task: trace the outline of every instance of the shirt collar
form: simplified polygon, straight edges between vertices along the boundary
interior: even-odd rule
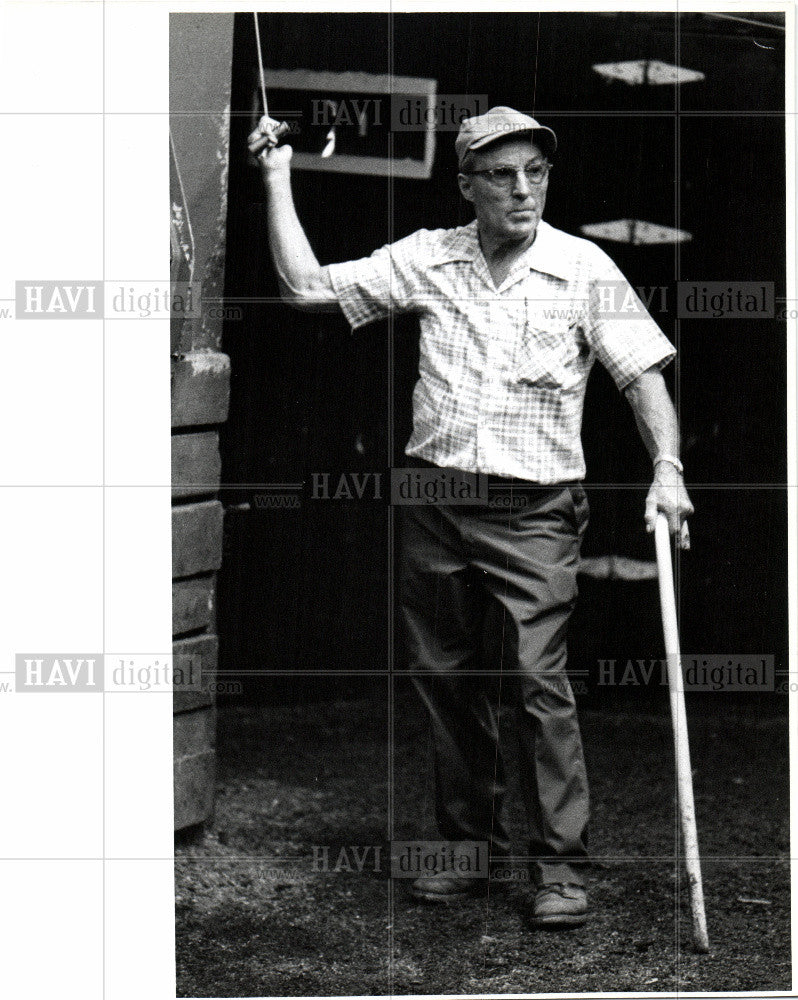
[[[529,269],[533,269],[567,281],[573,273],[573,256],[566,247],[559,231],[543,220],[538,223],[536,237],[533,243],[522,255],[517,264],[520,265],[522,261]]]
[[[447,231],[430,262],[432,266],[458,261],[472,261],[476,259],[480,250],[477,236],[476,219],[469,224]]]
[[[573,272],[573,263],[572,256],[559,238],[560,232],[543,220],[538,225],[536,237],[533,243],[516,261],[504,285],[506,286],[511,279],[515,280],[528,270],[535,270],[567,281]],[[476,220],[465,226],[449,231],[431,262],[432,266],[457,261],[473,261],[478,262],[481,257]]]

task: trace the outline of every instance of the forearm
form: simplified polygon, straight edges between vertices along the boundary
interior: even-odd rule
[[[640,435],[653,461],[659,455],[664,454],[678,458],[679,454],[680,439],[677,416],[662,375],[657,370],[649,370],[643,373],[626,388],[625,393],[633,411]]]
[[[267,199],[267,230],[272,258],[279,282],[282,297],[292,305],[315,311],[337,310],[337,298],[324,275],[297,215],[292,196],[289,170],[271,171],[264,169],[263,173]]]
[[[689,535],[686,520],[693,512],[693,506],[685,489],[679,466],[679,431],[676,413],[661,374],[658,370],[649,369],[632,382],[626,389],[626,395],[633,410],[639,431],[655,465],[654,480],[647,496],[645,518],[648,530],[653,532],[658,514],[662,512],[667,518],[671,533],[677,536],[677,543],[683,550],[690,547]],[[657,462],[658,456],[668,456],[666,461]]]
[[[258,157],[267,198],[267,228],[273,262],[278,278],[282,297],[292,305],[312,311],[330,311],[339,309],[337,297],[326,273],[320,266],[296,213],[291,189],[290,166],[292,151],[291,146],[278,147],[279,137],[288,127],[265,114],[247,140],[249,152]]]

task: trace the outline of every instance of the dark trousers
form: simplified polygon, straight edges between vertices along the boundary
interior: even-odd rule
[[[510,854],[511,842],[501,814],[506,785],[494,700],[515,705],[521,784],[529,823],[533,878],[538,884],[565,881],[581,882],[578,865],[587,857],[588,787],[574,698],[565,670],[567,622],[575,604],[580,543],[588,521],[588,503],[581,486],[522,487],[491,492],[491,504],[478,507],[447,505],[401,507],[400,600],[413,680],[431,718],[436,788],[436,816],[441,836],[447,840],[488,840],[491,855]],[[524,502],[515,510],[509,503]]]

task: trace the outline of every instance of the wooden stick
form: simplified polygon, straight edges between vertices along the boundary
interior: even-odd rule
[[[677,792],[693,922],[693,942],[696,951],[705,953],[709,951],[696,824],[691,766],[676,608],[670,538],[667,518],[661,513],[656,517],[655,536],[662,617],[669,684],[670,701],[674,738],[677,779]]]

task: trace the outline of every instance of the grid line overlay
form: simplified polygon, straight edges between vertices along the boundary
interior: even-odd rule
[[[102,878],[102,925],[102,982],[103,998],[107,997],[108,981],[107,954],[108,950],[107,911],[107,779],[106,771],[107,757],[105,690],[102,694],[102,744],[103,748],[102,779],[102,835],[103,855]],[[102,624],[102,648],[104,653],[106,647],[107,593],[106,563],[107,559],[106,546],[107,517],[106,512],[106,482],[107,478],[106,459],[107,412],[106,403],[106,321],[103,315],[102,324],[102,404],[103,408],[102,447],[102,531],[103,535],[102,548],[103,565],[102,570],[103,587]],[[102,215],[102,273],[104,283],[106,279],[106,197],[107,193],[106,158],[106,103],[107,95],[106,60],[107,56],[106,11],[106,0],[102,0],[102,153],[103,158],[101,194],[103,200]]]
[[[395,687],[394,680],[395,656],[395,595],[394,564],[396,523],[393,508],[388,509],[388,598],[387,607],[388,649],[388,753],[388,838],[391,843],[394,839],[395,782]],[[388,371],[388,395],[387,406],[388,420],[387,449],[389,466],[393,463],[395,440],[394,387],[395,383],[394,350],[395,318],[392,311],[388,318],[387,357]],[[391,995],[395,993],[395,962],[396,887],[393,879],[388,879],[388,988]],[[389,242],[395,242],[394,222],[394,137],[389,133],[388,221]],[[391,96],[393,99],[393,70],[395,62],[393,0],[389,0],[388,27],[388,71],[391,81]]]
[[[674,867],[675,888],[674,929],[674,942],[677,990],[682,980],[681,969],[682,956],[679,930],[681,907],[682,884],[679,878],[682,844],[680,833],[678,793],[674,798],[673,807]],[[680,128],[681,90],[678,80],[674,86],[674,226],[678,231],[681,221],[681,167]],[[678,423],[681,429],[681,325],[677,316],[674,323],[674,335],[676,351],[674,379],[674,402]],[[681,635],[681,550],[676,545],[673,569],[678,634]],[[674,65],[680,66],[679,0],[676,0],[676,10],[674,18]],[[681,243],[674,240],[674,267],[677,280],[681,272]]]

